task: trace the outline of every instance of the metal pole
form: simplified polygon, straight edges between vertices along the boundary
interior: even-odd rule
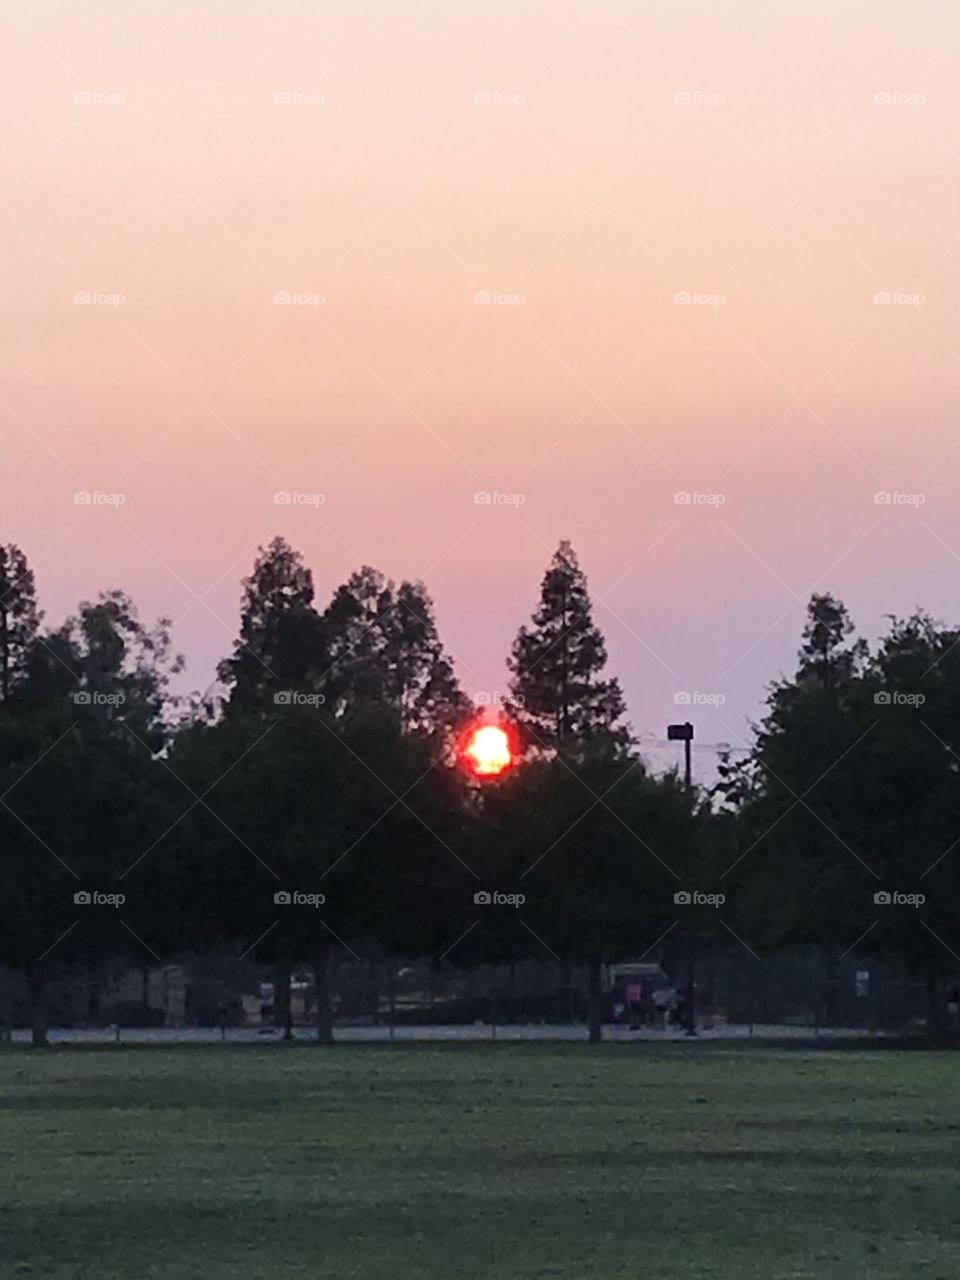
[[[696,1024],[697,1020],[696,1011],[695,963],[691,952],[688,963],[687,1035],[696,1035]],[[687,721],[684,726],[685,731],[684,740],[685,786],[689,798],[692,782],[692,766],[691,757],[693,733],[693,724]]]

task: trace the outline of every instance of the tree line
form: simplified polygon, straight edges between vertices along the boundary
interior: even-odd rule
[[[891,959],[926,982],[931,1027],[942,1025],[947,992],[959,969],[955,937],[960,634],[921,614],[893,620],[875,652],[856,636],[843,604],[826,594],[811,597],[796,672],[773,682],[749,751],[722,755],[715,785],[689,786],[673,772],[654,774],[643,761],[575,553],[562,541],[544,573],[537,607],[511,647],[509,692],[497,713],[514,741],[519,766],[482,785],[459,765],[459,745],[479,711],[461,687],[439,637],[431,600],[422,582],[394,582],[368,566],[357,571],[319,608],[311,572],[295,549],[279,537],[260,552],[243,588],[239,631],[213,695],[178,699],[171,683],[182,668],[167,619],[148,627],[124,591],[108,591],[54,628],[45,628],[31,568],[18,546],[0,547],[0,964],[26,978],[37,1044],[45,1041],[45,996],[52,980],[109,965],[147,965],[188,953],[229,953],[274,966],[279,1006],[289,1014],[290,973],[309,964],[315,977],[317,1040],[334,1038],[329,973],[338,956],[371,954],[426,958],[441,967],[552,958],[587,969],[590,1039],[600,1039],[602,965],[657,952],[665,937],[694,966],[712,952],[746,944],[754,953],[801,941],[820,945],[830,966],[851,949]]]

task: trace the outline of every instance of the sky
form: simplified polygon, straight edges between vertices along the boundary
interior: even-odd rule
[[[793,667],[809,591],[840,594],[868,638],[920,604],[945,621],[960,620],[960,425],[956,412],[960,370],[960,8],[946,0],[901,4],[852,0],[488,0],[202,0],[153,3],[13,0],[0,11],[4,153],[1,181],[0,538],[26,550],[50,624],[108,587],[129,590],[145,619],[169,615],[190,688],[205,689],[236,634],[241,582],[260,546],[282,532],[314,570],[319,604],[362,562],[427,584],[464,689],[488,697],[506,689],[505,657],[561,537],[577,549],[633,723],[658,763],[675,757],[660,741],[670,720],[693,719],[704,772],[719,741],[744,746],[771,680]]]

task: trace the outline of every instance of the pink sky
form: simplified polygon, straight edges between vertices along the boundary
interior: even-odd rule
[[[952,622],[960,616],[960,428],[955,409],[960,378],[960,10],[952,3],[561,0],[279,2],[209,0],[148,5],[15,0],[1,16],[6,149],[0,204],[3,298],[1,539],[19,542],[33,562],[49,622],[106,587],[129,589],[145,617],[172,615],[191,687],[205,688],[236,630],[239,583],[260,543],[282,531],[314,568],[320,601],[362,561],[397,577],[425,576],[465,688],[473,694],[505,688],[504,654],[533,607],[545,562],[561,536],[578,548],[637,730],[661,736],[679,690],[724,695],[725,705],[692,710],[702,743],[742,740],[770,678],[791,667],[810,588],[842,594],[866,635],[919,603]],[[278,507],[276,490],[324,494],[323,506]],[[124,494],[123,507],[75,505],[75,491]],[[523,504],[477,505],[476,491],[521,495]],[[723,505],[675,503],[677,491],[723,495]],[[324,296],[322,305],[276,305],[279,292]],[[124,296],[122,305],[74,303],[80,293]],[[922,496],[924,502],[874,503],[876,491]],[[524,301],[475,304],[479,292]]]

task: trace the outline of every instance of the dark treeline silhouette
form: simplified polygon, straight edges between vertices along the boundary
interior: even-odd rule
[[[239,635],[219,669],[220,695],[180,701],[170,691],[180,667],[166,619],[148,628],[120,590],[83,604],[58,630],[44,629],[31,570],[19,547],[0,547],[0,964],[26,985],[36,1044],[46,1042],[45,1000],[51,983],[82,972],[151,965],[184,954],[245,956],[274,969],[281,1016],[289,1030],[291,974],[312,969],[317,1038],[333,1040],[330,964],[343,954],[417,958],[445,968],[552,958],[588,972],[589,1038],[600,1040],[602,966],[641,955],[665,935],[690,963],[748,942],[752,951],[815,943],[832,964],[852,949],[890,961],[926,984],[929,1027],[940,1031],[958,964],[954,948],[960,711],[960,635],[921,614],[892,622],[875,653],[855,637],[843,605],[827,594],[811,598],[796,674],[774,683],[750,752],[722,758],[714,788],[688,787],[673,773],[653,775],[641,760],[574,550],[562,542],[544,574],[539,603],[509,655],[510,695],[496,713],[507,723],[522,759],[500,779],[480,784],[459,765],[457,747],[478,712],[458,684],[423,583],[393,582],[363,566],[318,609],[311,572],[294,549],[278,537],[259,556],[244,586]],[[493,891],[524,904],[501,907],[474,897]]]

